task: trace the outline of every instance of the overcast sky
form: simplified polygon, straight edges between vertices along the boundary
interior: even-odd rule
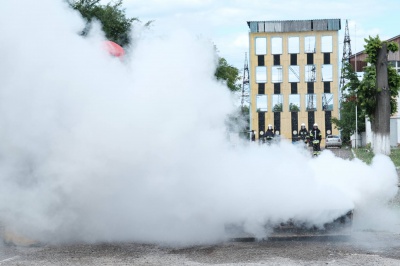
[[[345,22],[348,18],[351,43],[353,53],[363,50],[363,39],[370,35],[374,36],[378,34],[382,40],[390,38],[400,34],[400,23],[398,13],[400,9],[400,0],[309,0],[305,1],[295,0],[170,0],[124,0],[124,4],[128,16],[138,18],[144,22],[155,19],[155,26],[171,24],[188,27],[198,34],[209,38],[217,45],[221,56],[225,57],[229,63],[240,69],[243,68],[245,51],[248,51],[248,29],[246,21],[315,19],[338,18],[342,19],[342,29],[340,33],[340,54],[342,54]]]

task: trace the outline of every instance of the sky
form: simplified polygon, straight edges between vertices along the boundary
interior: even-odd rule
[[[345,20],[348,19],[352,53],[363,51],[364,37],[379,35],[382,41],[400,34],[398,18],[398,10],[400,10],[400,0],[387,0],[383,1],[377,0],[310,0],[306,1],[294,0],[283,0],[279,1],[267,0],[175,0],[168,1],[160,0],[124,0],[127,16],[139,18],[143,23],[154,19],[154,26],[158,27],[167,24],[183,26],[200,35],[207,37],[215,43],[221,55],[227,59],[228,63],[243,70],[245,54],[248,50],[248,30],[247,21],[289,20],[338,18],[342,20],[342,28],[339,33],[339,50],[342,55],[345,24]]]

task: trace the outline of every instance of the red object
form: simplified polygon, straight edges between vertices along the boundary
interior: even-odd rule
[[[120,57],[124,56],[125,52],[123,48],[121,46],[114,42],[110,41],[105,41],[104,44],[105,49],[112,55],[116,57]]]

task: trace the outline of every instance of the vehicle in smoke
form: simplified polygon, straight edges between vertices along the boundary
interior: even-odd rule
[[[300,221],[295,219],[291,219],[286,222],[283,222],[277,225],[270,225],[270,228],[272,228],[272,233],[267,237],[271,238],[278,237],[276,238],[285,237],[301,237],[324,236],[343,236],[350,235],[351,231],[353,216],[353,210],[349,210],[344,214],[335,219],[331,222],[325,223],[321,226],[316,225],[308,222]]]
[[[262,237],[261,240],[285,239],[318,237],[343,237],[350,236],[352,230],[353,210],[349,210],[331,221],[319,225],[312,222],[295,219],[290,219],[284,222],[267,222],[264,227],[265,231],[265,237]],[[230,239],[240,241],[253,241],[257,238],[253,234],[246,232],[244,224],[230,224],[225,226],[225,231]],[[260,239],[258,236],[257,239]]]

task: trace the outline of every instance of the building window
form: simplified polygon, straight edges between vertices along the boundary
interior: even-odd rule
[[[262,55],[258,55],[257,57],[258,61],[258,66],[265,66],[265,62],[264,57],[266,56]]]
[[[305,51],[303,52],[308,53],[314,53],[316,52],[315,43],[315,36],[306,36],[305,39],[305,47],[304,45]]]
[[[273,65],[276,66],[280,65],[280,56],[282,55],[273,55]]]
[[[296,94],[293,94],[289,95],[289,111],[292,112],[299,112],[300,110],[300,95]]]
[[[306,111],[315,111],[317,110],[316,106],[318,105],[316,105],[317,97],[316,99],[316,94],[307,94],[306,97]]]
[[[332,36],[322,36],[321,39],[321,52],[324,53],[332,53],[333,49],[333,45]]]
[[[330,57],[331,53],[323,53],[323,64],[328,64],[332,63],[330,61]]]
[[[267,67],[263,66],[257,66],[256,69],[256,83],[266,83],[267,81]]]
[[[289,37],[288,40],[288,53],[291,54],[298,54],[300,51],[300,44],[299,37]]]
[[[271,78],[272,83],[281,83],[282,81],[282,66],[272,66],[271,70],[272,72],[272,80]]]
[[[255,38],[255,51],[256,55],[266,55],[267,53],[267,38],[263,37],[259,37]]]
[[[330,83],[332,82],[326,82],[322,83],[325,85],[323,85],[324,89],[324,93],[330,93],[331,92],[330,89],[331,91],[330,87]]]
[[[306,65],[305,68],[305,82],[315,82],[316,80],[316,66],[314,65]]]
[[[290,65],[297,65],[297,54],[290,54]]]
[[[333,81],[333,70],[332,65],[328,64],[326,65],[322,65],[321,68],[322,81],[326,82],[331,81]]]
[[[272,97],[272,111],[275,112],[282,112],[283,110],[283,95],[279,94],[274,94]]]
[[[292,65],[288,67],[289,71],[288,70],[289,76],[289,82],[292,83],[296,83],[300,82],[300,75],[299,70],[300,72],[300,67],[295,65]]]
[[[271,40],[271,53],[274,54],[282,54],[282,38],[280,37],[272,37]]]
[[[291,83],[291,94],[297,94],[298,92],[298,85],[297,87],[298,83]]]
[[[257,95],[256,98],[256,106],[257,112],[267,112],[268,108],[268,96],[266,95]]]
[[[307,65],[311,65],[314,64],[314,54],[312,53],[308,53],[307,56]]]
[[[323,94],[322,95],[322,110],[325,111],[333,111],[333,94],[329,93],[325,93]]]

